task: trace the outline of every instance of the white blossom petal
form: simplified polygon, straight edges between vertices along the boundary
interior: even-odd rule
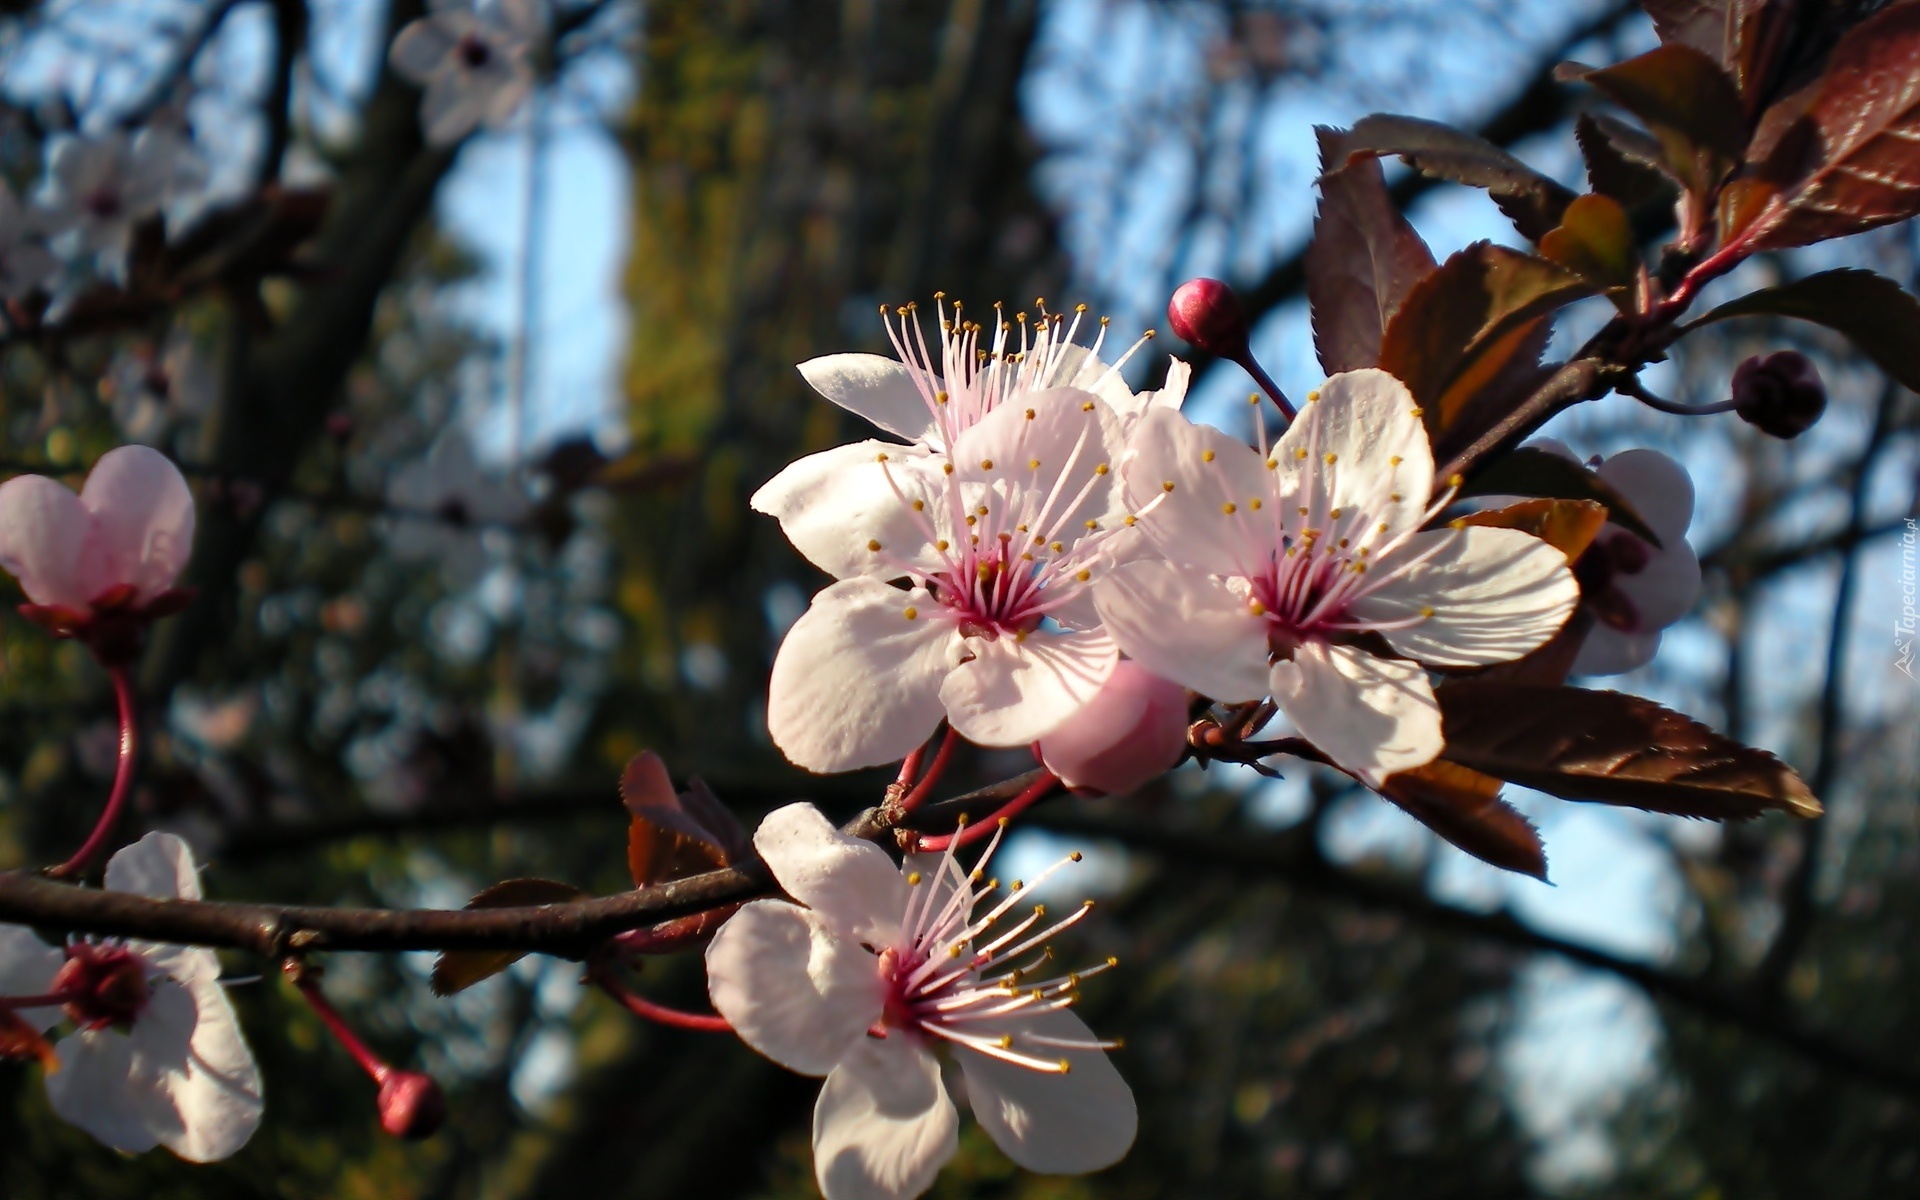
[[[227,1158],[242,1148],[256,1131],[264,1112],[262,1079],[225,989],[216,976],[202,975],[186,986],[197,1012],[187,1057],[163,1077],[164,1091],[180,1119],[180,1134],[160,1137],[161,1143],[188,1162],[211,1162]],[[131,1033],[137,1050],[145,1044],[148,1023],[144,1014]]]
[[[873,954],[834,933],[819,915],[780,900],[756,900],[744,906],[723,925],[705,952],[710,998],[716,1010],[752,1048],[788,1069],[815,1077],[829,1073],[882,1014],[885,989]]]
[[[1642,448],[1625,451],[1606,459],[1597,471],[1598,477],[1621,494],[1669,549],[1684,540],[1693,512],[1695,496],[1690,476],[1678,462],[1660,451]]]
[[[162,899],[201,900],[202,894],[198,872],[190,847],[178,835],[155,831],[116,852],[108,861],[104,882],[106,889]],[[133,941],[129,945],[143,955],[162,972],[183,983],[218,979],[220,971],[217,955],[207,948]]]
[[[1439,709],[1425,671],[1416,663],[1379,657],[1351,647],[1309,641],[1298,647],[1292,660],[1277,661],[1271,668],[1272,697],[1302,736],[1367,785],[1377,790],[1386,776],[1430,762],[1440,753],[1443,743]]]
[[[753,845],[787,894],[816,913],[836,934],[855,944],[882,946],[894,943],[899,933],[899,920],[907,905],[908,887],[891,858],[874,843],[845,834],[825,818],[812,804],[802,802],[787,805],[766,816],[754,834]]]
[[[425,83],[433,74],[447,64],[458,36],[444,19],[424,18],[408,23],[395,38],[389,52],[389,61],[395,71],[415,84]]]
[[[1663,535],[1668,541],[1663,550],[1647,546],[1648,558],[1643,570],[1633,573],[1616,573],[1612,578],[1613,586],[1631,601],[1639,617],[1639,633],[1657,632],[1679,620],[1690,612],[1701,591],[1701,571],[1696,554],[1683,537]],[[1634,537],[1631,533],[1621,532],[1615,537]]]
[[[21,926],[0,925],[0,995],[21,996],[44,994],[51,990],[53,978],[65,963],[65,955],[58,949],[48,945],[29,929]],[[57,1006],[15,1010],[29,1023],[44,1031],[59,1023],[63,1011]]]
[[[1624,674],[1644,666],[1655,657],[1662,639],[1660,630],[1644,633],[1628,634],[1596,621],[1587,634],[1570,670],[1572,675],[1613,675]]]
[[[144,603],[172,587],[191,555],[195,528],[194,500],[182,474],[166,456],[146,446],[124,445],[103,455],[91,470],[79,499],[92,517],[92,530],[81,556],[81,582],[102,591],[119,584],[133,584],[139,601]]]
[[[1167,562],[1150,560],[1118,566],[1093,584],[1098,613],[1122,650],[1147,670],[1221,702],[1235,703],[1262,698],[1268,691],[1267,623],[1250,609],[1246,596],[1231,589],[1225,582],[1188,571]]]
[[[1170,769],[1179,759],[1187,742],[1189,693],[1179,685],[1148,672],[1130,658],[1119,661],[1098,695],[1040,740],[1038,750],[1044,765],[1071,788],[1088,788],[1109,794],[1128,792]]]
[[[1092,394],[1074,387],[1034,391],[994,409],[958,436],[950,452],[957,480],[1000,497],[1000,503],[1022,505],[1031,499],[1035,511],[1026,533],[1070,546],[1095,528],[1113,528],[1125,513],[1119,478],[1112,466],[1124,446],[1115,414]],[[1054,501],[1041,508],[1050,495]]]
[[[1477,666],[1512,661],[1536,649],[1557,634],[1579,602],[1579,590],[1563,553],[1540,539],[1514,529],[1472,526],[1412,534],[1400,553],[1418,557],[1438,545],[1440,550],[1355,603],[1351,615],[1363,622],[1385,624],[1419,618],[1411,627],[1384,629],[1385,639],[1400,653],[1434,666]]]
[[[812,454],[791,463],[754,493],[749,502],[754,510],[777,518],[787,539],[812,563],[840,580],[865,575],[888,578],[900,575],[898,563],[905,562],[931,571],[939,564],[921,520],[932,521],[909,507],[914,498],[927,502],[920,471],[932,465],[926,450],[871,439]],[[869,546],[877,540],[880,552]]]
[[[771,671],[767,726],[776,744],[794,764],[819,773],[843,771],[897,761],[926,739],[944,714],[938,689],[951,665],[956,634],[951,624],[931,619],[937,604],[924,590],[903,591],[871,578],[840,581],[821,591],[784,638]]]
[[[158,1145],[187,1138],[186,1118],[172,1100],[168,1077],[187,1068],[197,1014],[195,998],[184,984],[164,978],[154,981],[148,1003],[127,1033],[113,1028],[76,1032],[62,1039],[55,1048],[63,1067],[45,1077],[49,1103],[55,1113],[111,1147],[127,1153],[141,1153]]]
[[[1410,393],[1400,381],[1383,370],[1368,368],[1333,375],[1318,391],[1319,398],[1305,404],[1274,450],[1284,480],[1304,479],[1304,491],[1288,499],[1324,514],[1335,508],[1371,514],[1371,520],[1388,524],[1387,538],[1418,526],[1424,518],[1432,485],[1433,461],[1427,435]],[[1283,494],[1292,492],[1283,481]]]
[[[830,1074],[817,1101],[812,1125],[816,1179],[826,1200],[910,1200],[926,1191],[957,1149],[958,1114],[945,1089],[937,1060],[923,1044],[898,1029],[884,1039],[862,1038]]]
[[[818,393],[842,408],[868,420],[881,429],[911,441],[927,441],[936,437],[934,418],[912,372],[900,362],[877,355],[860,353],[841,353],[815,358],[798,364],[798,370]]]
[[[0,485],[0,566],[16,577],[29,600],[37,604],[84,608],[95,596],[85,592],[80,570],[81,554],[92,519],[72,491],[46,476],[20,475]]]
[[[1052,731],[1097,695],[1118,662],[1118,650],[1111,637],[1102,631],[1050,634],[1036,630],[1020,640],[1004,636],[997,640],[972,639],[966,644],[975,656],[948,673],[939,693],[953,728],[969,741],[988,747],[1024,746]]]
[[[475,129],[486,116],[490,95],[488,91],[474,86],[470,78],[463,72],[448,70],[436,73],[427,83],[421,109],[421,123],[424,134],[430,143],[444,147],[460,141]]]
[[[1137,1133],[1137,1109],[1130,1089],[1103,1051],[1096,1049],[1065,1049],[1026,1040],[1036,1035],[1052,1041],[1096,1042],[1086,1024],[1070,1011],[1060,1010],[1030,1017],[1013,1025],[1014,1047],[1024,1053],[1065,1059],[1072,1068],[1065,1074],[1049,1074],[1006,1062],[964,1047],[955,1052],[967,1079],[969,1102],[975,1116],[995,1143],[1018,1165],[1042,1174],[1079,1174],[1098,1170],[1117,1162],[1131,1146]]]
[[[1271,553],[1274,537],[1274,479],[1264,460],[1249,447],[1211,427],[1193,423],[1174,409],[1149,410],[1132,429],[1122,470],[1128,499],[1136,513],[1157,500],[1156,507],[1139,518],[1138,527],[1168,560],[1209,574],[1253,576]]]

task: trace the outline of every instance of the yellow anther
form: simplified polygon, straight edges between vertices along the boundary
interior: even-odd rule
[[[1203,462],[1212,463],[1215,459],[1215,454],[1211,449],[1203,450],[1201,457]]]
[[[1277,469],[1278,463],[1275,458],[1269,457],[1266,461],[1266,467],[1270,470]]]
[[[949,956],[955,959],[959,958],[963,952],[963,946],[956,944],[949,949]]]
[[[912,506],[915,511],[924,511],[925,507],[925,504],[923,500],[916,499],[912,502]]]
[[[871,552],[879,552],[883,547],[879,541],[870,539],[867,543],[867,549]]]
[[[1109,956],[1106,961],[1108,968],[1116,968],[1119,964],[1117,957]]]
[[[1306,398],[1309,403],[1314,403],[1319,401],[1321,397],[1320,391],[1316,389],[1308,392]]]
[[[1034,458],[1029,460],[1029,470],[1037,470],[1041,465],[1040,459]]]
[[[1348,538],[1344,538],[1339,539],[1338,544],[1339,548],[1344,549],[1348,547],[1350,543]]]
[[[1256,511],[1260,510],[1263,505],[1261,500],[1258,497],[1250,499],[1249,504],[1250,508]]]
[[[1058,1067],[1059,1073],[1063,1075],[1071,1073],[1071,1064],[1068,1059],[1063,1058],[1058,1061]]]
[[[1323,461],[1328,465],[1332,465],[1337,462],[1338,455],[1333,452],[1326,452],[1323,457]]]
[[[1130,514],[1124,518],[1124,524],[1129,527],[1134,526],[1137,522],[1137,516]]]
[[[1053,541],[1049,547],[1052,551],[1057,553],[1063,551],[1064,547],[1062,542],[1058,541]]]
[[[1046,906],[1043,904],[1035,904],[1033,910],[1035,917],[1044,917],[1046,913]]]
[[[1390,500],[1397,503],[1403,500],[1402,493],[1395,492],[1390,494]]]
[[[945,539],[938,539],[935,544],[936,550],[940,552],[945,552],[950,547],[950,543]]]
[[[997,1041],[998,1048],[1007,1049],[1011,1048],[1013,1041],[1012,1035],[1008,1034],[1001,1036]]]
[[[1436,608],[1430,606],[1423,606],[1420,610],[1420,616],[1427,618],[1432,618],[1436,613]]]
[[[1163,491],[1169,493],[1175,490],[1175,483],[1169,480],[1163,482]]]
[[[1025,410],[1025,418],[1028,420],[1033,420],[1036,416],[1036,410],[1029,408]]]
[[[1399,466],[1403,460],[1401,456],[1395,455],[1394,456],[1390,456],[1389,461],[1390,466]]]
[[[1295,451],[1295,457],[1299,460],[1304,460],[1309,457],[1309,451],[1304,447],[1298,447]]]
[[[1449,527],[1456,530],[1462,529],[1466,527],[1466,522],[1465,518],[1456,518],[1448,522]]]
[[[882,463],[889,461],[889,457],[885,452],[877,454],[876,461]]]
[[[1095,402],[1093,401],[1083,402],[1081,407],[1083,412],[1090,412],[1094,410],[1095,406]]]
[[[1094,519],[1089,519],[1084,522],[1085,529],[1091,530],[1097,530],[1099,527],[1098,521]]]
[[[1223,504],[1222,509],[1223,514],[1228,515],[1233,515],[1237,510],[1237,506],[1230,501]]]
[[[1083,569],[1076,574],[1076,579],[1081,582],[1087,582],[1090,578],[1090,571]]]
[[[911,620],[916,618],[918,614],[916,608],[909,606],[903,610],[903,615],[906,619]]]
[[[950,462],[944,462],[942,465],[943,474],[950,475],[953,473],[954,468]]]
[[[949,401],[950,397],[947,391],[942,390],[936,393],[936,402],[941,405],[946,405]]]
[[[1329,518],[1333,520],[1337,520],[1341,518],[1343,511],[1340,507],[1334,507],[1329,514]]]
[[[977,516],[984,516],[988,514],[989,510],[987,506],[983,504],[977,507],[975,511]]]
[[[1463,476],[1457,472],[1448,476],[1448,483],[1449,487],[1456,488],[1463,486],[1464,482]]]
[[[907,877],[907,881],[910,886],[917,886],[922,880],[922,875],[918,872],[912,872]]]
[[[976,526],[978,518],[974,515],[969,514],[965,518],[965,523],[970,527]]]
[[[1249,612],[1256,617],[1265,615],[1268,611],[1261,602],[1254,600],[1249,603]],[[1293,553],[1290,548],[1289,553]]]
[[[1030,553],[1023,553],[1020,557],[1021,561],[1030,562],[1035,562],[1034,556]]]
[[[1417,418],[1424,416],[1424,408],[1420,406],[1415,406],[1410,409],[1410,415]]]
[[[1076,850],[1070,853],[1068,857],[1072,862],[1081,862],[1083,857],[1082,853]]]
[[[1105,463],[1101,463],[1096,466],[1095,470],[1095,474],[1099,476],[1103,476],[1109,473],[1109,466]]]
[[[994,466],[993,459],[983,459],[981,462],[981,470],[992,470]]]
[[[1377,527],[1377,532],[1383,534],[1387,533],[1389,530],[1389,524],[1385,522],[1380,522]]]

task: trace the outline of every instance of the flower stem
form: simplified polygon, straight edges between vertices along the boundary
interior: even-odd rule
[[[394,1070],[364,1043],[322,993],[317,982],[317,972],[296,962],[289,962],[285,969],[289,978],[327,1029],[376,1084],[382,1084]]]
[[[1739,401],[1732,399],[1701,405],[1689,405],[1665,399],[1647,389],[1636,378],[1615,383],[1615,390],[1630,396],[1658,411],[1678,416],[1701,416],[1718,414],[1736,410],[1739,406]]]
[[[686,1012],[656,1003],[634,993],[603,967],[593,967],[588,972],[589,979],[611,997],[636,1016],[669,1027],[708,1032],[733,1033],[733,1028],[722,1016]]]
[[[920,852],[937,852],[946,850],[949,846],[964,847],[990,837],[999,826],[1017,816],[1056,788],[1061,780],[1050,771],[1043,771],[1036,780],[988,818],[977,823],[957,830],[952,834],[920,838],[915,849]]]
[[[925,752],[925,743],[915,748],[902,762],[895,780],[887,790],[887,800],[897,805],[912,788]]]
[[[138,754],[138,719],[137,698],[129,669],[126,663],[115,663],[107,667],[115,694],[119,724],[119,748],[115,776],[107,802],[91,834],[70,859],[47,872],[51,878],[66,879],[80,875],[106,846],[133,790]]]
[[[923,777],[900,801],[901,811],[909,813],[926,800],[932,789],[944,772],[953,751],[959,739],[957,733],[949,726],[937,752]]]
[[[1253,356],[1249,345],[1234,361],[1248,373],[1276,405],[1286,423],[1290,423],[1297,415],[1296,410],[1267,372]]]

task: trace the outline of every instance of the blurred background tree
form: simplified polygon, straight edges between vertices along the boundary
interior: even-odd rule
[[[858,434],[792,367],[822,352],[886,348],[876,308],[944,293],[974,307],[1092,304],[1127,344],[1189,275],[1232,279],[1258,319],[1257,347],[1294,395],[1316,382],[1301,290],[1316,167],[1310,126],[1384,109],[1463,122],[1554,175],[1578,171],[1571,122],[1596,99],[1551,79],[1561,59],[1609,62],[1653,41],[1633,5],[1329,0],[561,1],[538,95],[515,124],[449,152],[421,141],[417,92],[385,68],[384,46],[421,8],[404,0],[80,0],[3,6],[0,173],[30,193],[51,135],[180,104],[212,169],[207,195],[168,227],[215,229],[217,287],[71,338],[8,337],[0,367],[10,468],[72,474],[124,439],[158,443],[191,468],[201,500],[193,609],[163,626],[140,675],[154,733],[138,822],[184,833],[211,862],[214,894],[295,902],[458,905],[492,880],[538,874],[606,892],[625,886],[617,772],[641,748],[709,781],[746,821],[795,796],[847,815],[877,798],[883,777],[806,778],[784,765],[763,731],[765,677],[778,639],[822,580],[745,499],[786,461]],[[1620,681],[1787,756],[1829,805],[1825,821],[1718,827],[1521,797],[1546,834],[1558,891],[1473,863],[1388,806],[1297,763],[1284,780],[1191,764],[1138,797],[1048,806],[1007,853],[1023,862],[1072,837],[1105,904],[1076,949],[1123,960],[1085,999],[1143,1102],[1141,1142],[1120,1167],[1070,1182],[1021,1175],[971,1128],[935,1196],[1880,1197],[1920,1187],[1920,1030],[1908,1010],[1920,788],[1920,690],[1894,666],[1901,540],[1920,488],[1920,405],[1832,339],[1750,324],[1691,338],[1662,380],[1670,396],[1710,402],[1745,355],[1794,344],[1818,360],[1834,397],[1826,421],[1799,442],[1768,442],[1731,417],[1680,423],[1617,397],[1563,417],[1551,431],[1587,454],[1653,444],[1694,470],[1706,595],[1651,667]],[[760,1197],[812,1195],[806,1136],[814,1088],[727,1039],[642,1026],[578,983],[576,965],[536,959],[448,1001],[429,994],[425,955],[333,961],[328,989],[383,1050],[436,1072],[453,1095],[448,1130],[417,1147],[378,1137],[365,1084],[277,980],[235,988],[270,1090],[267,1124],[243,1154],[212,1168],[117,1156],[51,1117],[31,1069],[4,1065],[0,1192],[9,1197]],[[8,613],[0,626],[0,864],[53,862],[83,834],[112,763],[111,699],[90,661]],[[1503,233],[1484,198],[1392,170],[1393,192],[1437,249]],[[1914,282],[1914,235],[1900,228],[1747,265],[1741,283],[1860,261]],[[1248,381],[1202,355],[1191,412],[1220,415]],[[644,983],[661,997],[699,1002],[698,955],[659,960]],[[955,789],[1024,767],[1006,752],[961,763]],[[1135,357],[1142,380],[1164,371],[1164,341]]]

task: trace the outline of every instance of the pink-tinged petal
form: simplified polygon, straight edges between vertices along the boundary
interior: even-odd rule
[[[839,579],[868,575],[885,578],[899,577],[901,561],[931,572],[940,565],[925,528],[926,510],[916,514],[910,504],[916,498],[927,504],[934,493],[922,478],[924,471],[936,468],[925,449],[870,439],[812,454],[790,464],[753,494],[749,503],[754,510],[776,518],[789,541],[813,564]]]
[[[749,1046],[781,1065],[802,1074],[821,1076],[831,1071],[882,1014],[884,990],[875,955],[833,933],[818,915],[781,900],[756,900],[744,906],[723,925],[705,952],[711,1002]]]
[[[1658,630],[1647,633],[1628,634],[1596,622],[1587,634],[1571,668],[1572,675],[1613,675],[1624,674],[1644,666],[1655,657],[1662,638]]]
[[[449,146],[463,139],[479,125],[486,115],[489,92],[477,87],[466,73],[456,70],[437,72],[427,83],[420,116],[423,133],[431,144],[442,147]]]
[[[1333,375],[1318,391],[1318,399],[1306,403],[1275,449],[1284,489],[1294,504],[1311,506],[1322,515],[1335,508],[1372,514],[1373,521],[1388,523],[1387,537],[1418,526],[1424,517],[1433,480],[1433,459],[1427,435],[1410,393],[1400,381],[1383,370],[1368,368]]]
[[[45,1077],[48,1099],[53,1112],[110,1147],[131,1154],[188,1139],[185,1117],[175,1104],[169,1089],[170,1075],[187,1070],[198,1011],[192,992],[179,982],[163,978],[154,983],[148,1002],[129,1033],[110,1029],[77,1032],[62,1039],[55,1048],[63,1067]]]
[[[821,774],[895,762],[924,742],[944,714],[938,690],[952,663],[957,635],[950,623],[932,619],[939,606],[924,590],[903,591],[871,578],[839,581],[820,592],[783,640],[771,671],[767,723],[774,742],[794,764]]]
[[[1632,602],[1639,617],[1639,633],[1655,632],[1679,620],[1690,612],[1701,591],[1701,573],[1697,556],[1683,537],[1671,537],[1663,550],[1647,546],[1648,556],[1646,564],[1639,572],[1614,574],[1612,584]],[[1615,537],[1634,537],[1623,531]]]
[[[893,359],[865,353],[842,353],[815,358],[798,364],[798,371],[819,394],[837,405],[866,419],[881,429],[911,441],[926,441],[936,436],[932,412],[913,375],[905,365]],[[939,386],[934,381],[927,381],[930,388]]]
[[[1444,747],[1439,709],[1425,671],[1416,663],[1379,657],[1351,647],[1312,642],[1300,645],[1292,659],[1274,663],[1271,674],[1273,698],[1301,735],[1368,786],[1378,789],[1385,777],[1432,761]]]
[[[65,956],[60,950],[45,943],[28,928],[0,924],[0,995],[22,996],[43,994],[49,991],[54,977],[65,963]],[[17,1010],[25,1020],[44,1031],[58,1024],[62,1017],[62,1010],[58,1006]]]
[[[395,71],[415,84],[423,84],[437,71],[448,63],[458,37],[444,18],[423,18],[411,22],[396,36],[389,53],[389,62]]]
[[[955,668],[944,680],[939,694],[953,728],[969,741],[989,747],[1025,746],[1050,732],[1097,695],[1118,661],[1118,650],[1110,636],[1100,631],[1052,634],[1036,630],[1020,641],[1004,636],[996,641],[969,639],[965,646],[975,657]]]
[[[1137,521],[1156,548],[1171,561],[1209,574],[1253,576],[1270,557],[1275,543],[1273,474],[1254,450],[1210,426],[1193,423],[1175,409],[1153,409],[1132,426],[1122,472],[1128,500],[1137,513],[1154,504]]]
[[[909,890],[894,862],[874,843],[846,835],[825,818],[812,804],[802,802],[787,805],[768,815],[755,832],[752,844],[787,894],[816,913],[837,934],[852,943],[885,946],[897,941]]]
[[[1558,632],[1577,606],[1581,594],[1563,553],[1543,541],[1518,530],[1473,526],[1412,534],[1401,553],[1416,558],[1439,546],[1439,550],[1406,572],[1394,576],[1352,606],[1351,615],[1358,621],[1388,625],[1409,620],[1418,622],[1403,628],[1386,628],[1383,635],[1396,651],[1428,665],[1461,667],[1487,665],[1514,660],[1538,648]],[[1382,560],[1377,569],[1389,571],[1392,560]]]
[[[187,1162],[214,1162],[230,1157],[246,1144],[259,1126],[264,1110],[263,1087],[260,1071],[246,1042],[224,985],[215,977],[203,977],[186,986],[197,1011],[188,1053],[183,1060],[169,1063],[160,1083],[179,1118],[179,1134],[162,1134],[160,1142]],[[137,1049],[145,1045],[148,1023],[143,1016],[131,1033]],[[157,1050],[169,1044],[164,1037]]]
[[[493,12],[497,23],[517,42],[523,45],[536,41],[544,34],[546,27],[547,4],[542,0],[497,0]]]
[[[1149,671],[1222,702],[1235,703],[1262,698],[1267,694],[1269,657],[1266,620],[1252,612],[1246,594],[1234,591],[1227,583],[1162,561],[1147,560],[1116,567],[1094,583],[1095,602],[1107,629],[1125,653]]]
[[[83,551],[81,567],[82,583],[103,591],[120,584],[132,584],[143,603],[171,588],[191,555],[195,528],[194,500],[182,474],[166,456],[146,446],[127,445],[108,452],[93,466],[79,499],[93,517],[92,535]]]
[[[15,577],[30,601],[37,604],[84,608],[95,595],[85,594],[80,571],[81,554],[92,521],[77,497],[60,483],[40,475],[21,475],[0,485],[0,566]]]
[[[1024,524],[1035,538],[1071,545],[1088,532],[1087,520],[1110,529],[1125,513],[1115,462],[1124,447],[1115,413],[1091,393],[1072,387],[1026,393],[994,409],[956,438],[950,454],[968,504],[983,502],[998,510],[1008,503],[1018,505],[1018,514],[1004,525]]]
[[[816,1179],[826,1200],[911,1200],[926,1191],[957,1149],[958,1114],[944,1087],[937,1060],[925,1046],[900,1031],[892,1031],[886,1039],[862,1038],[830,1074],[817,1100],[813,1121],[813,1145]]]
[[[1598,476],[1628,501],[1669,549],[1684,539],[1691,520],[1695,498],[1692,482],[1684,467],[1668,455],[1652,449],[1636,449],[1623,452],[1605,460],[1598,471]]]
[[[202,896],[197,869],[190,847],[177,835],[161,832],[150,832],[134,843],[119,850],[109,859],[104,878],[105,889],[162,899],[200,900]]]
[[[1169,362],[1167,374],[1162,388],[1155,392],[1146,394],[1146,408],[1179,410],[1184,403],[1191,379],[1192,369],[1190,363],[1173,357]]]
[[[1155,676],[1130,659],[1120,661],[1099,694],[1039,741],[1041,762],[1068,786],[1111,794],[1128,792],[1166,772],[1178,761],[1187,743],[1189,693],[1177,683]]]
[[[955,1051],[966,1077],[969,1102],[976,1118],[995,1143],[1019,1166],[1043,1174],[1080,1174],[1098,1170],[1119,1161],[1131,1146],[1137,1131],[1137,1109],[1130,1089],[1103,1051],[1096,1049],[1064,1049],[1053,1042],[1091,1043],[1096,1040],[1084,1022],[1069,1011],[1059,1010],[1010,1023],[1014,1050],[1037,1057],[1065,1059],[1071,1067],[1065,1074],[1043,1073],[964,1048]]]
[[[534,80],[532,68],[517,51],[518,47],[500,46],[497,51],[501,57],[497,65],[489,68],[476,82],[484,81],[485,107],[483,122],[491,128],[501,128],[510,121],[533,90]]]

